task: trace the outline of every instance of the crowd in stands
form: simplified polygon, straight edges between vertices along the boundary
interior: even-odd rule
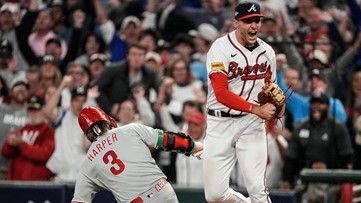
[[[77,172],[90,144],[86,139],[77,123],[77,115],[83,107],[90,105],[98,106],[115,118],[119,127],[135,122],[168,130],[186,132],[198,141],[203,139],[205,125],[207,90],[207,77],[206,60],[207,52],[213,41],[233,30],[233,13],[238,0],[57,0],[0,0],[0,179],[15,180],[45,180],[63,182],[75,182]],[[260,38],[272,46],[277,56],[277,82],[288,95],[286,113],[282,120],[283,127],[268,129],[269,145],[268,187],[278,189],[294,189],[299,170],[289,168],[291,161],[303,161],[308,164],[299,167],[316,168],[320,165],[309,163],[318,158],[326,160],[328,158],[295,153],[309,135],[301,127],[316,128],[312,123],[317,116],[313,109],[316,94],[322,93],[322,103],[326,98],[329,106],[321,108],[331,129],[337,128],[350,142],[353,149],[345,150],[346,145],[336,147],[334,159],[347,156],[351,162],[340,166],[327,164],[322,168],[340,168],[361,169],[361,141],[359,133],[361,112],[361,0],[257,0],[261,6],[263,16]],[[182,155],[154,150],[154,157],[171,182],[189,185],[202,185],[201,162],[192,157],[185,159]],[[241,174],[235,169],[232,183],[242,186]],[[325,148],[316,148],[313,154],[324,154]]]

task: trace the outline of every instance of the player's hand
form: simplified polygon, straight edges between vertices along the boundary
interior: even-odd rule
[[[73,84],[73,77],[69,75],[65,75],[63,78],[63,79],[60,85],[60,88],[65,89],[63,88],[71,87]]]
[[[193,156],[200,160],[203,159],[203,144],[200,142],[195,142],[195,146],[196,148],[194,152],[192,153],[192,157]]]
[[[85,22],[86,15],[82,10],[78,9],[73,13],[73,17],[74,27],[78,28],[82,28],[83,26],[84,20]]]
[[[145,91],[143,87],[141,86],[137,86],[139,87],[135,87],[133,90],[133,95],[136,100],[137,100],[144,97],[145,93]]]
[[[261,118],[265,120],[270,120],[272,119],[274,114],[275,114],[276,108],[273,104],[269,103],[267,103],[261,106],[259,106],[255,105],[252,110],[252,114],[253,113],[257,115]]]
[[[18,134],[18,133],[14,131],[10,131],[8,134],[7,141],[9,144],[10,145],[14,147],[19,146],[21,144],[22,140],[21,136],[19,135]]]

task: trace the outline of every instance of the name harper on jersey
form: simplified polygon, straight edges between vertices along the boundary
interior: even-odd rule
[[[271,73],[271,67],[268,63],[267,61],[263,63],[259,64],[258,63],[252,66],[248,65],[243,68],[238,66],[237,62],[233,61],[229,63],[228,74],[227,73],[228,79],[232,79],[236,78],[240,76],[242,80],[253,80],[260,79],[268,77],[270,77]],[[252,73],[253,71],[254,75],[248,75]]]
[[[108,146],[112,145],[114,142],[118,141],[118,138],[116,133],[112,133],[114,134],[109,135],[99,143],[94,146],[89,152],[89,153],[87,157],[90,161],[94,161],[92,160],[102,151]]]

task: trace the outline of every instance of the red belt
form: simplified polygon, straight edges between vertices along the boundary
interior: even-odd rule
[[[132,203],[143,203],[143,199],[140,197],[139,197],[135,198],[135,199],[130,202]]]

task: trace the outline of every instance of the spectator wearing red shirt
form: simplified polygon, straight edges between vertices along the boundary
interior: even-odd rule
[[[10,159],[10,163],[6,179],[9,180],[50,180],[53,176],[52,172],[46,167],[46,163],[55,149],[54,138],[54,129],[49,127],[49,125],[42,111],[43,101],[40,97],[33,96],[28,100],[27,111],[28,122],[17,131],[10,131],[0,153],[5,157]]]

